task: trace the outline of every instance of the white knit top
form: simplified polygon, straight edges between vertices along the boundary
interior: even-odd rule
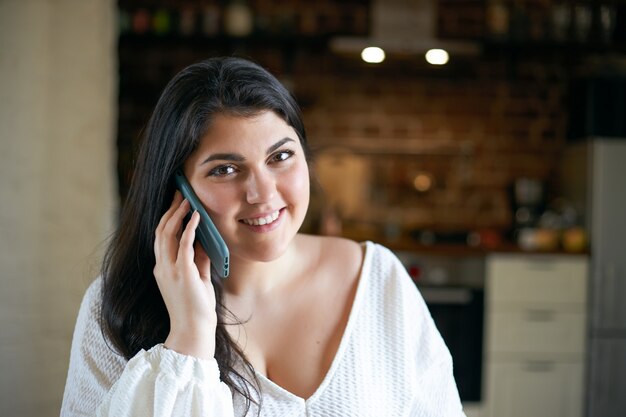
[[[289,392],[258,373],[262,403],[259,416],[348,416],[361,417],[376,416],[455,417],[464,415],[453,376],[451,357],[416,287],[397,258],[387,248],[366,241],[365,257],[351,313],[336,355],[326,376],[311,397],[304,399]],[[73,339],[69,370],[60,417],[79,416],[140,417],[149,416],[227,417],[243,415],[244,398],[237,394],[233,397],[228,387],[220,381],[217,362],[182,355],[158,345],[147,351],[141,351],[128,362],[109,348],[103,336],[97,320],[100,308],[100,283],[97,279],[87,291],[81,306]],[[258,415],[254,403],[246,416]]]

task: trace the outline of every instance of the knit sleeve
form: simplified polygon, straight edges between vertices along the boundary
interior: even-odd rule
[[[436,362],[430,365],[426,373],[423,374],[419,381],[420,385],[429,387],[425,390],[417,390],[411,416],[433,415],[451,417],[466,417],[462,407],[452,370],[452,361],[450,357],[441,355],[440,362]]]
[[[99,325],[101,280],[96,280],[87,291],[81,305],[73,337],[69,369],[60,417],[89,417],[100,416],[131,417],[156,416],[197,417],[233,417],[232,397],[229,388],[220,381],[218,365],[214,359],[204,360],[179,354],[158,345],[147,351],[141,351],[128,362],[108,345]]]
[[[215,359],[206,360],[183,355],[167,349],[160,344],[147,351],[142,351],[129,361],[121,377],[107,394],[98,408],[96,415],[102,417],[233,417],[234,413],[231,393],[228,387],[219,380],[219,369]]]

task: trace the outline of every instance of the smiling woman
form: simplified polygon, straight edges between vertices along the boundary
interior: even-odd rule
[[[108,249],[100,276],[87,291],[78,318],[61,416],[260,416],[332,415],[337,416],[464,416],[453,377],[451,357],[420,295],[400,262],[389,250],[370,242],[359,243],[343,239],[299,234],[309,203],[309,153],[299,108],[287,90],[267,71],[248,61],[236,58],[215,58],[190,66],[177,75],[166,87],[147,126],[130,191],[119,227]],[[230,250],[230,275],[224,280],[211,273],[211,260],[194,239],[201,218],[195,212],[185,221],[191,206],[175,188],[174,175],[181,169]]]
[[[268,261],[284,252],[302,224],[309,203],[309,172],[304,149],[295,130],[274,112],[265,110],[256,115],[246,117],[227,115],[216,115],[194,151],[184,163],[185,174],[224,238],[232,254],[234,271],[248,264],[243,259],[254,259]]]

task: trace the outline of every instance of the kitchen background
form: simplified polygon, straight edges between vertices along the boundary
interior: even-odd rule
[[[1,278],[0,415],[43,416],[58,414],[75,317],[84,289],[97,272],[99,257],[126,193],[139,134],[165,83],[182,67],[209,56],[234,54],[255,59],[278,76],[302,104],[309,140],[316,155],[316,184],[305,231],[380,241],[398,252],[424,295],[457,363],[459,385],[470,416],[613,416],[626,405],[617,388],[626,382],[625,312],[616,308],[595,311],[625,295],[623,263],[615,263],[626,232],[614,221],[612,241],[602,240],[608,232],[596,230],[598,224],[613,224],[606,216],[625,204],[620,179],[626,178],[623,150],[611,148],[625,139],[626,5],[616,1],[480,0],[418,0],[364,1],[241,0],[33,1],[1,0],[0,5],[0,40],[2,153]],[[384,47],[388,55],[381,64],[363,63],[361,49],[372,44]],[[425,51],[437,47],[447,48],[451,57],[446,65],[432,65],[424,59]],[[599,195],[600,184],[613,184]]]

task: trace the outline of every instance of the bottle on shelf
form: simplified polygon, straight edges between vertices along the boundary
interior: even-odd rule
[[[226,6],[224,10],[224,30],[227,35],[235,37],[244,37],[250,35],[254,29],[254,17],[251,9],[247,2],[243,0],[231,0]]]

